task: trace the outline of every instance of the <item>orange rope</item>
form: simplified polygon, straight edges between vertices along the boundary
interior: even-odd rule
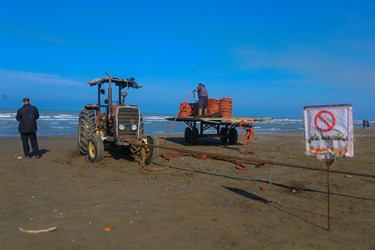
[[[221,98],[219,102],[220,110],[220,114],[224,117],[232,117],[232,99],[230,98]]]
[[[170,169],[170,164],[169,164],[166,166],[157,168],[155,167],[145,167],[146,151],[145,147],[144,146],[143,144],[141,147],[142,152],[141,154],[142,156],[139,163],[139,167],[144,170],[151,171],[163,171],[168,169],[169,167]]]
[[[172,124],[168,131],[166,136],[159,139],[164,140],[164,142],[163,144],[167,143],[166,142],[166,138],[169,137],[170,134],[175,125],[177,119],[180,115],[180,112],[181,110],[182,109],[178,109],[180,110],[178,111]],[[189,93],[188,95],[187,95],[182,103],[182,104],[184,103],[188,103],[186,102],[189,97],[194,93],[190,92]],[[180,107],[181,108],[181,105],[180,106]]]
[[[252,144],[251,140],[251,136],[255,136],[255,133],[253,128],[252,127],[248,127],[246,130],[246,134],[244,136],[243,131],[243,125],[246,123],[252,122],[253,121],[245,120],[241,120],[239,124],[240,130],[241,135],[243,144],[242,152],[247,153],[255,153],[252,151],[250,152],[248,149],[247,144]]]
[[[209,98],[208,101],[208,105],[206,114],[209,115],[215,115],[220,114],[220,105],[219,100],[213,98]]]
[[[185,101],[184,102],[180,104],[180,106],[178,114],[179,117],[190,117],[192,114],[192,108],[190,104]]]
[[[173,152],[164,152],[159,156],[168,161],[168,167],[172,168],[172,163],[171,158],[174,158],[184,156],[190,156],[194,157],[199,160],[208,160],[208,159],[225,161],[228,162],[235,164],[235,168],[239,170],[248,170],[248,167],[244,165],[247,164],[254,165],[257,167],[261,167],[265,165],[264,163],[242,161],[234,159],[230,159],[223,156],[213,155],[201,153]]]

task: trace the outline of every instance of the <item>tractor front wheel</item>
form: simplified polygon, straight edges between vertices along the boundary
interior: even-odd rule
[[[146,146],[148,145],[143,146],[144,148],[140,150],[140,155],[141,159],[144,159],[145,164],[149,165],[158,155],[158,148],[152,146],[157,146],[158,144],[158,143],[157,139],[153,136],[146,136],[146,140],[145,141],[146,143],[152,145],[150,146]],[[143,155],[144,154],[146,155]]]
[[[88,158],[91,162],[95,163],[100,161],[103,160],[104,156],[104,145],[100,135],[94,134],[90,137],[88,144]]]

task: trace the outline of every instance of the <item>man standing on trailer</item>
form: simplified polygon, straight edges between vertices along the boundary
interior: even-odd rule
[[[37,124],[36,120],[39,119],[39,114],[38,109],[30,104],[30,99],[26,97],[23,100],[23,106],[18,111],[16,116],[16,120],[19,121],[19,125],[18,130],[21,136],[23,147],[24,155],[27,160],[33,155],[30,154],[29,139],[30,139],[32,150],[33,148],[33,154],[36,158],[40,158],[40,154],[37,139],[36,133],[37,129]]]
[[[197,91],[198,92],[198,96],[199,100],[198,103],[198,116],[199,116],[206,113],[206,109],[208,105],[208,93],[206,88],[204,84],[200,83],[199,84],[195,90],[194,89],[193,93]]]

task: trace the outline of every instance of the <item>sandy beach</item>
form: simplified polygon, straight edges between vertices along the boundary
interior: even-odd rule
[[[0,249],[375,249],[375,179],[370,177],[330,173],[330,231],[327,230],[327,176],[325,172],[307,170],[275,165],[256,167],[249,165],[246,170],[239,170],[234,163],[210,159],[200,159],[190,156],[181,156],[171,159],[171,168],[164,171],[147,171],[139,168],[138,162],[118,152],[112,156],[107,154],[102,162],[93,165],[85,157],[77,154],[75,137],[39,137],[39,144],[44,155],[39,159],[23,159],[21,152],[21,140],[17,137],[0,139],[1,154],[0,159]],[[168,139],[165,146],[229,155],[267,161],[274,161],[324,169],[323,163],[304,154],[303,133],[264,133],[256,135],[250,148],[254,154],[241,154],[242,145],[225,146],[216,139],[201,140],[198,146],[185,145],[183,138],[175,136]],[[331,166],[332,170],[362,173],[375,175],[375,129],[355,129],[354,158],[339,159]],[[19,227],[28,230],[38,230],[56,227],[54,231],[35,234],[20,231]],[[158,158],[156,167],[164,166],[168,162]]]

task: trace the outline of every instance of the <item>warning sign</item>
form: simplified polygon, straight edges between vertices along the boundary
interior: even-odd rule
[[[336,118],[335,117],[330,111],[326,110],[322,110],[315,115],[314,121],[315,127],[319,130],[323,132],[327,132],[331,130],[335,127],[336,122]]]
[[[308,106],[304,107],[303,116],[304,122],[305,136],[306,154],[323,158],[329,155],[336,158],[341,157],[352,157],[354,153],[353,150],[353,129],[352,106],[348,103],[343,105],[334,105],[312,106]]]

